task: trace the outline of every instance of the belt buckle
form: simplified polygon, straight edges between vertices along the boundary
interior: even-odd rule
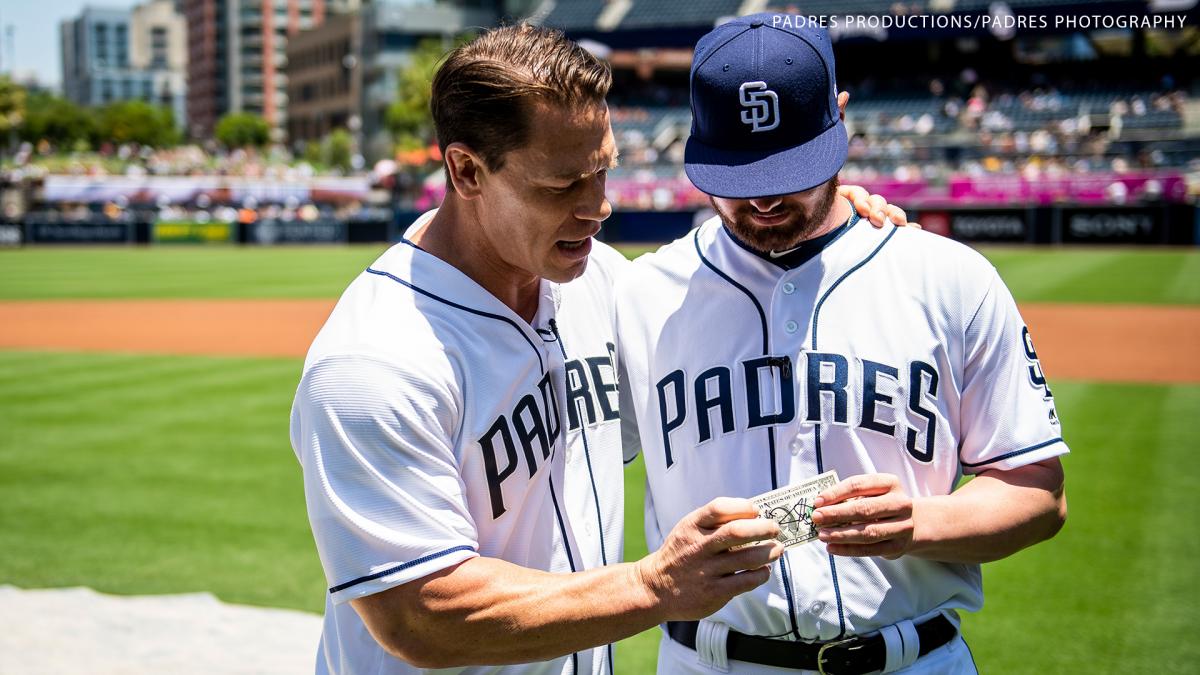
[[[825,670],[826,651],[832,648],[840,646],[860,640],[858,636],[853,636],[840,640],[832,641],[822,644],[818,650],[816,658],[819,675],[839,675],[836,673],[831,673]]]

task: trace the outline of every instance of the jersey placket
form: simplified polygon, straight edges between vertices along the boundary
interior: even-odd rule
[[[787,373],[774,372],[785,377],[782,386],[794,387],[795,414],[790,420],[775,427],[777,453],[776,461],[782,484],[796,483],[817,475],[831,468],[821,455],[819,447],[822,430],[822,422],[807,420],[809,393],[807,383],[809,378],[807,357],[812,338],[814,307],[818,297],[824,292],[822,268],[816,265],[802,265],[797,268],[782,271],[773,288],[768,288],[768,343],[770,354],[785,361]],[[806,587],[798,577],[803,575],[795,560],[789,567],[792,575],[791,587],[795,595],[797,620],[801,622],[798,637],[807,640],[832,637],[822,634],[828,622],[823,616],[828,607],[837,607],[837,617],[830,617],[839,638],[844,632],[843,610],[838,586],[836,560],[827,553],[829,586],[821,590],[818,597],[806,596],[799,591]]]

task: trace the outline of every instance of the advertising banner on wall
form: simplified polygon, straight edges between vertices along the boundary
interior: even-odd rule
[[[290,221],[272,220],[264,220],[250,224],[247,242],[261,245],[284,244],[326,244],[345,243],[347,239],[346,226],[344,222],[332,220],[316,220],[312,221],[294,220]]]
[[[192,243],[196,244],[229,243],[235,241],[234,232],[235,224],[226,222],[163,221],[158,221],[153,224],[152,233],[152,242],[157,243]]]
[[[23,229],[21,225],[17,224],[0,224],[0,248],[9,247],[19,247],[23,241]]]
[[[1154,244],[1166,242],[1166,231],[1162,209],[1153,207],[1136,207],[1132,208],[1109,207],[1105,208],[1063,208],[1061,219],[1061,239],[1062,243],[1125,244]]]
[[[956,240],[972,242],[993,242],[1022,243],[1031,240],[1032,228],[1030,213],[1027,209],[996,209],[994,210],[966,210],[953,213],[951,220],[951,234]]]
[[[26,232],[29,244],[124,244],[132,241],[133,227],[131,223],[111,222],[42,222],[35,221],[27,223]]]

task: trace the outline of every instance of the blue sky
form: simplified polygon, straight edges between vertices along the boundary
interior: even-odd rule
[[[25,72],[33,70],[43,84],[59,84],[61,80],[61,62],[58,27],[61,20],[77,16],[85,6],[129,8],[138,3],[133,0],[10,0],[0,0],[0,69],[4,72]],[[13,26],[14,43],[10,48],[8,27]]]

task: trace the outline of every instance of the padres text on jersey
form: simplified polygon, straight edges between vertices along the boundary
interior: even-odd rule
[[[349,286],[310,349],[292,410],[291,441],[303,468],[310,520],[329,586],[317,672],[423,673],[384,652],[347,601],[426,576],[478,554],[528,567],[555,572],[581,571],[621,559],[623,492],[612,321],[614,275],[629,264],[617,252],[597,242],[585,275],[565,285],[542,281],[538,312],[531,325],[457,269],[405,240],[389,249]],[[600,647],[541,663],[437,671],[471,673],[612,675],[612,648]],[[412,226],[418,229],[434,215],[430,211]]]
[[[686,237],[636,261],[617,289],[618,366],[624,378],[622,415],[636,435],[649,475],[645,526],[651,548],[686,513],[716,496],[750,497],[833,470],[842,478],[868,473],[894,473],[911,497],[949,494],[961,476],[993,468],[1013,468],[1066,453],[1052,399],[1030,337],[1007,289],[987,261],[964,245],[921,231],[851,222],[814,257],[790,270],[741,247],[715,217]],[[979,566],[935,562],[908,556],[897,559],[832,557],[820,542],[787,551],[767,584],[733,600],[712,618],[742,633],[800,640],[831,640],[942,611],[977,610],[983,601]]]

